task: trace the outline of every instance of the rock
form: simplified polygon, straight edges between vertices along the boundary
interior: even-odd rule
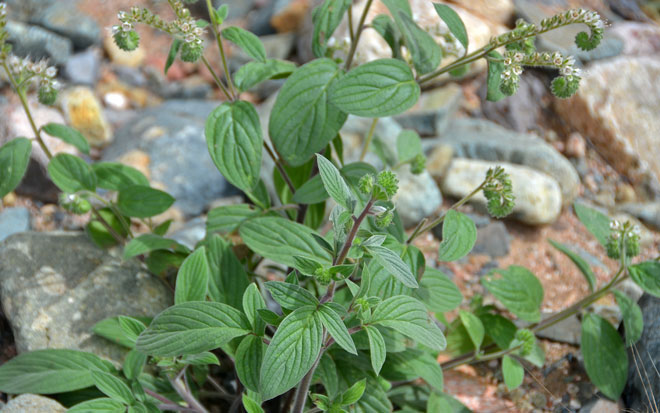
[[[511,216],[516,219],[526,224],[535,225],[549,224],[555,221],[561,212],[562,200],[560,188],[556,181],[550,176],[527,167],[500,162],[497,163],[472,159],[456,158],[452,162],[441,184],[442,194],[456,198],[461,198],[469,194],[482,183],[489,168],[499,165],[505,169],[511,178],[515,200],[515,206]],[[486,202],[482,192],[472,198],[472,202],[484,207]]]
[[[48,58],[53,63],[59,65],[64,65],[72,53],[73,47],[72,42],[68,39],[59,35],[39,27],[13,21],[9,21],[5,28],[9,35],[9,41],[13,46],[13,53],[22,57],[31,56],[29,57],[36,60]]]
[[[0,411],[3,413],[63,413],[67,411],[67,409],[55,400],[43,396],[32,394],[21,394],[8,402]]]
[[[46,233],[28,232],[11,236],[0,245],[0,299],[3,311],[12,327],[18,353],[47,348],[65,348],[89,351],[118,363],[127,350],[91,333],[91,329],[98,321],[118,315],[141,316],[154,316],[172,303],[171,290],[160,280],[147,273],[136,260],[123,261],[119,250],[107,252],[97,248],[85,234],[60,232]]]
[[[642,296],[643,296],[644,292],[639,285],[630,279],[626,279],[619,284],[614,288],[622,292],[632,300],[637,303]]]
[[[582,136],[578,132],[574,132],[569,135],[566,145],[565,150],[565,154],[570,157],[577,158],[581,158],[585,157],[586,153],[586,142]]]
[[[195,245],[206,236],[206,219],[201,217],[197,217],[185,223],[182,228],[179,229],[168,235],[168,237],[175,240],[191,249],[194,249]]]
[[[100,67],[100,56],[98,50],[89,49],[89,50],[73,55],[66,63],[63,72],[64,75],[71,83],[83,85],[93,86],[98,82]]]
[[[537,335],[541,338],[573,345],[579,345],[581,336],[581,321],[574,315],[542,330],[538,331]],[[542,318],[548,318],[553,314],[544,314]]]
[[[31,227],[31,217],[29,212],[26,208],[20,207],[15,207],[13,208],[6,208],[0,211],[0,242],[13,234],[29,231]]]
[[[537,170],[553,177],[560,185],[564,205],[570,204],[578,194],[580,181],[577,173],[572,164],[551,146],[541,139],[531,134],[521,134],[508,130],[488,121],[476,119],[457,119],[452,122],[446,132],[438,139],[422,141],[427,150],[438,144],[446,144],[452,146],[457,157],[487,160],[493,162],[506,162],[526,166]]]
[[[272,59],[286,60],[290,56],[293,49],[296,36],[295,33],[288,32],[290,33],[285,33],[260,36],[260,39],[264,46],[267,58]],[[246,63],[253,60],[247,54],[237,47],[233,47],[230,65],[232,70],[237,70]]]
[[[302,22],[306,15],[309,8],[310,0],[274,0],[274,9],[272,17],[270,19],[270,23],[275,30],[279,33],[293,32],[302,26]]]
[[[141,66],[146,58],[146,54],[144,46],[141,43],[136,50],[130,52],[122,50],[116,45],[112,37],[113,36],[105,36],[103,40],[103,45],[106,52],[112,62],[116,64],[135,68]]]
[[[83,134],[87,139],[90,145],[96,147],[103,147],[110,143],[112,139],[112,131],[110,126],[106,119],[100,102],[93,91],[89,87],[79,86],[65,91],[62,95],[62,107],[69,125]]]
[[[628,357],[630,361],[629,365],[628,380],[622,396],[624,402],[630,411],[653,411],[654,406],[648,400],[647,395],[654,395],[656,399],[660,393],[660,377],[657,373],[660,368],[660,298],[645,293],[638,303],[642,311],[644,327],[641,338],[633,347],[629,348]],[[638,368],[646,370],[647,374],[640,372]]]
[[[593,143],[598,151],[609,163],[616,170],[627,177],[649,198],[660,198],[660,146],[657,139],[660,126],[660,82],[660,58],[656,56],[642,56],[640,57],[622,57],[592,64],[585,75],[578,93],[571,99],[556,101],[556,109],[565,122],[576,129]]]
[[[481,228],[477,232],[477,240],[471,252],[473,254],[484,254],[494,258],[506,256],[509,252],[509,247],[511,238],[504,224],[499,221],[495,221]]]
[[[514,5],[512,0],[448,0],[452,3],[458,4],[458,5],[467,10],[488,20],[495,21],[500,24],[505,25],[509,24],[513,16],[514,10]]]
[[[94,19],[84,14],[77,9],[77,0],[59,0],[42,9],[30,18],[30,22],[41,26],[47,29],[70,39],[76,49],[81,50],[86,48],[100,41],[100,28]]]
[[[226,4],[228,7],[228,14],[227,18],[228,20],[241,18],[247,15],[250,10],[255,6],[257,0],[214,0],[213,4],[216,9],[221,6]],[[207,12],[207,10],[204,5],[204,11]]]
[[[627,203],[619,206],[619,209],[641,220],[645,224],[659,232],[660,230],[660,202],[653,202],[651,203]]]
[[[270,21],[274,11],[275,1],[267,1],[258,8],[249,14],[248,30],[258,36],[262,36],[276,33]],[[305,43],[309,43],[309,38],[308,36]],[[302,61],[306,61],[310,59],[305,59]]]
[[[647,56],[654,55],[660,52],[660,27],[656,24],[625,21],[621,22],[615,22],[607,31],[625,41],[622,54],[629,56]]]
[[[217,102],[189,100],[185,101],[171,100],[160,106],[138,112],[136,120],[117,130],[112,144],[104,150],[103,160],[121,160],[145,172],[153,184],[163,189],[176,198],[174,206],[180,209],[188,217],[198,216],[213,200],[235,194],[239,191],[229,184],[220,174],[210,157],[204,134],[205,119],[218,104]]]
[[[434,178],[439,179],[443,177],[452,160],[454,152],[452,146],[443,144],[441,144],[434,147],[427,156],[426,169]]]
[[[28,21],[29,17],[36,15],[40,10],[49,6],[57,0],[4,0],[3,2],[7,4],[9,12],[11,18],[24,22]]]
[[[416,130],[421,136],[437,136],[443,133],[447,126],[451,117],[455,114],[463,97],[462,88],[457,84],[453,83],[444,87],[433,90],[423,94],[415,106],[410,110],[393,118],[404,128]]]
[[[396,170],[397,177],[399,181],[399,189],[393,199],[395,205],[405,228],[409,228],[418,224],[422,219],[431,215],[442,205],[442,195],[435,181],[427,171],[417,175],[410,173],[408,164]]]
[[[598,398],[583,406],[579,411],[579,413],[618,413],[621,411],[618,403],[602,398]]]

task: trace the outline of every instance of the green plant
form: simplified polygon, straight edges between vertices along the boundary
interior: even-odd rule
[[[214,9],[207,0],[210,22],[194,20],[180,1],[168,0],[177,18],[169,23],[144,8],[119,13],[120,25],[113,27],[115,43],[129,51],[139,44],[136,24],[146,24],[171,34],[174,38],[165,71],[177,57],[206,64],[227,99],[207,118],[206,135],[209,151],[220,172],[253,203],[220,207],[209,212],[206,237],[193,251],[165,236],[170,222],[155,226],[150,218],[168,209],[175,199],[151,186],[137,170],[117,163],[88,164],[74,155],[52,155],[41,138],[41,132],[63,139],[85,153],[89,148],[83,135],[62,125],[33,126],[34,138],[50,159],[48,173],[63,193],[61,205],[74,213],[93,213],[86,230],[99,246],[123,245],[125,259],[141,256],[151,271],[175,283],[175,304],[151,320],[120,316],[99,322],[93,331],[130,349],[121,370],[92,354],[69,350],[43,350],[22,354],[0,367],[0,390],[9,393],[73,393],[82,401],[69,411],[207,411],[200,401],[213,399],[231,412],[241,405],[250,413],[269,411],[317,412],[453,411],[460,404],[443,392],[443,371],[462,364],[501,359],[504,381],[510,389],[520,386],[524,377],[523,360],[541,366],[545,357],[534,333],[578,312],[583,315],[582,349],[589,378],[607,397],[618,398],[628,373],[625,346],[635,342],[642,332],[640,307],[612,288],[629,277],[649,293],[660,296],[660,262],[631,263],[638,250],[638,236],[631,224],[612,224],[603,214],[576,203],[576,214],[612,257],[620,259],[620,270],[600,288],[590,268],[579,256],[557,242],[552,244],[572,259],[588,281],[592,293],[565,310],[541,321],[542,285],[530,271],[517,265],[495,271],[483,279],[484,286],[509,312],[481,303],[477,296],[450,324],[442,314],[458,308],[464,297],[443,272],[427,267],[422,253],[411,242],[434,227],[443,223],[439,261],[455,261],[467,255],[476,241],[475,223],[456,209],[482,190],[494,217],[508,216],[514,205],[511,183],[503,168],[490,169],[482,184],[442,215],[422,220],[407,237],[391,199],[399,189],[395,171],[406,163],[418,174],[425,166],[419,138],[412,130],[401,133],[396,155],[382,152],[384,171],[363,162],[345,163],[340,131],[349,113],[374,119],[360,158],[369,151],[377,118],[403,113],[417,102],[422,85],[445,73],[461,76],[476,59],[488,59],[488,99],[495,100],[514,93],[524,66],[550,66],[561,73],[552,83],[552,92],[564,98],[576,92],[581,77],[571,57],[534,51],[534,36],[573,23],[587,24],[591,33],[579,33],[575,43],[583,49],[594,49],[602,36],[603,24],[597,13],[574,9],[536,24],[519,21],[514,30],[492,39],[486,46],[467,54],[468,36],[460,18],[448,5],[434,5],[463,51],[456,60],[438,69],[444,52],[412,19],[407,1],[383,0],[393,16],[379,15],[368,28],[380,32],[392,48],[392,57],[352,67],[371,1],[367,5],[347,45],[334,47],[329,40],[345,14],[352,20],[350,0],[326,0],[314,13],[313,51],[317,59],[299,67],[289,62],[268,59],[259,38],[239,27],[222,27],[228,8]],[[50,104],[55,98],[52,69],[14,57],[6,41],[4,4],[0,4],[0,62],[31,120],[26,94],[32,79],[39,80],[39,99]],[[287,77],[270,116],[268,132],[273,146],[264,138],[254,105],[239,99],[239,93],[271,77]],[[30,140],[19,137],[0,148],[1,197],[15,188],[24,174],[31,148]],[[613,292],[624,316],[626,345],[609,322],[587,311],[589,304]],[[253,60],[230,76],[222,38],[244,50]],[[219,77],[204,56],[203,37],[211,29],[227,75]],[[272,174],[279,200],[273,201],[259,177],[263,148],[276,164]],[[265,257],[280,265],[278,280],[267,280],[256,269]],[[136,236],[130,230],[135,219],[145,223],[152,232]],[[230,379],[221,383],[209,372],[219,364]],[[327,206],[333,203],[326,235],[319,233]],[[448,351],[455,357],[439,365],[435,358],[440,351]],[[236,232],[249,251],[235,254]],[[98,187],[116,194],[109,200],[96,194]],[[274,313],[265,302],[268,295],[282,310]],[[505,314],[517,316],[526,326],[519,329]],[[333,57],[345,46],[345,59]]]

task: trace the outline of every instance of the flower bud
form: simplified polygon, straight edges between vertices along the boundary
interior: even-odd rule
[[[124,31],[120,29],[113,36],[116,44],[119,48],[125,51],[133,51],[138,47],[140,38],[137,32],[133,31]]]
[[[181,50],[181,59],[186,62],[195,62],[201,58],[203,51],[203,46],[194,42],[187,42],[182,45]]]
[[[75,194],[66,194],[62,193],[64,194],[60,194],[59,200],[62,207],[68,211],[77,215],[82,215],[90,211],[91,205],[87,200]]]
[[[46,85],[39,88],[38,93],[38,101],[45,105],[53,105],[57,98],[58,93],[56,89],[50,85]]]

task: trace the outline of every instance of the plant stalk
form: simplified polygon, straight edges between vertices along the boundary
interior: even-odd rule
[[[375,129],[376,126],[379,118],[374,118],[371,124],[367,137],[366,137],[364,145],[361,152],[359,160],[363,161],[365,157],[368,152],[369,147],[372,141]]]
[[[349,50],[345,66],[346,71],[350,70],[350,69],[362,32],[365,26],[365,21],[369,10],[372,4],[373,0],[367,0],[365,7],[359,21],[358,27],[356,32],[354,40],[351,42],[351,46]]]
[[[215,36],[218,47],[220,53],[223,66],[223,69],[225,73],[225,77],[227,80],[228,88],[230,92],[231,100],[236,100],[238,97],[229,71],[226,57],[221,37],[221,33],[216,26],[214,17],[213,16],[214,9],[211,0],[206,0],[209,15],[210,23],[213,32]]]

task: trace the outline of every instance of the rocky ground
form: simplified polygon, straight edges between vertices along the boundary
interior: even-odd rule
[[[517,204],[513,217],[499,222],[484,215],[480,200],[461,208],[476,221],[480,234],[473,254],[455,263],[437,263],[438,234],[428,234],[416,243],[426,253],[427,263],[450,273],[467,299],[484,292],[478,279],[492,269],[514,264],[526,266],[540,278],[545,290],[544,310],[552,314],[588,293],[587,285],[570,260],[550,246],[548,239],[562,242],[590,263],[600,283],[608,280],[617,266],[577,220],[570,205],[578,200],[616,217],[642,225],[643,258],[657,257],[660,244],[660,36],[658,3],[627,0],[450,0],[465,21],[472,47],[478,48],[513,24],[517,16],[534,21],[574,6],[596,9],[611,22],[602,45],[592,53],[577,52],[572,44],[573,29],[541,36],[538,47],[576,55],[586,72],[579,94],[566,102],[555,99],[547,90],[553,73],[529,69],[516,96],[496,103],[485,102],[485,66],[477,64],[461,81],[441,80],[423,94],[419,104],[409,113],[379,121],[375,135],[387,148],[403,128],[413,128],[422,135],[428,171],[416,177],[402,170],[396,204],[408,228],[424,217],[442,211],[478,184],[489,166],[504,165],[512,177]],[[167,3],[153,0],[6,0],[12,12],[8,28],[18,53],[48,59],[59,67],[63,89],[55,109],[30,102],[37,123],[64,122],[83,132],[93,147],[89,160],[117,160],[138,168],[156,185],[178,198],[174,208],[159,219],[174,218],[170,235],[192,246],[204,235],[204,215],[212,206],[242,201],[238,191],[220,176],[208,155],[203,133],[205,117],[222,97],[204,66],[178,62],[163,76],[170,38],[141,26],[141,48],[127,55],[111,43],[108,27],[116,23],[116,13],[137,4],[169,17]],[[35,149],[28,175],[16,192],[5,196],[0,207],[0,340],[0,363],[22,351],[51,347],[82,348],[117,360],[119,349],[92,335],[88,329],[97,321],[130,309],[133,315],[153,315],[171,302],[171,292],[139,267],[121,261],[115,252],[106,253],[92,247],[84,236],[60,231],[79,231],[88,218],[69,215],[56,204],[57,191],[44,172],[45,157]],[[642,384],[632,366],[628,388],[619,404],[605,400],[587,381],[578,350],[579,322],[570,318],[543,335],[547,361],[543,368],[530,367],[523,387],[510,393],[503,386],[497,362],[460,368],[445,374],[446,390],[476,412],[554,411],[615,412],[626,403],[635,411],[643,411]],[[262,37],[269,57],[304,63],[309,57],[310,0],[228,0],[231,22],[249,29]],[[0,75],[0,142],[31,134],[28,122],[17,100]],[[639,302],[645,313],[645,333],[639,344],[642,364],[660,363],[660,338],[656,332],[660,301],[644,295]],[[356,159],[370,121],[350,117],[344,131],[346,158]],[[283,80],[269,81],[241,98],[255,102],[264,123]],[[360,62],[390,54],[371,31],[366,30]],[[443,29],[424,12],[427,0],[410,1],[421,24],[436,32],[437,41],[443,41]],[[614,319],[620,316],[613,300],[603,299],[593,309]],[[28,397],[8,404],[4,411],[15,412],[34,403],[49,403]],[[53,152],[75,153],[75,148],[54,140],[48,142]],[[248,59],[230,48],[232,69]],[[217,54],[209,47],[209,60],[221,72]],[[651,386],[660,396],[660,377],[651,377]],[[641,292],[629,284],[625,291],[640,300]],[[376,0],[374,15],[384,7]],[[341,41],[345,27],[335,35]]]

